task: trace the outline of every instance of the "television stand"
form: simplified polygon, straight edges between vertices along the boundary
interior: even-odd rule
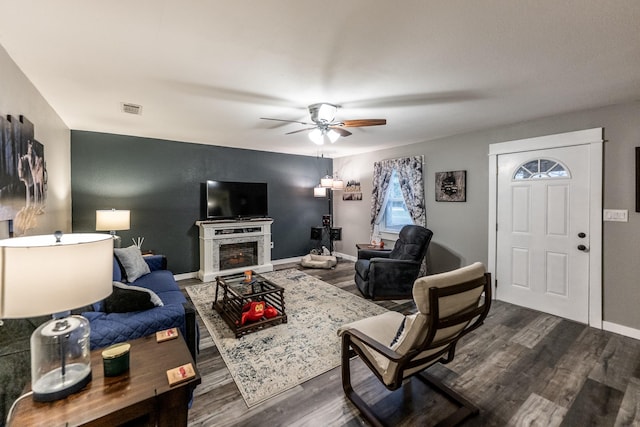
[[[206,219],[196,222],[196,224],[203,223],[236,223],[240,222],[269,221],[273,221],[273,219],[269,217],[260,217],[258,218],[236,218],[214,219]]]

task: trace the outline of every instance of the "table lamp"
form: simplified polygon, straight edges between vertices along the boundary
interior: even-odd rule
[[[96,231],[109,231],[113,239],[114,248],[115,247],[119,248],[121,245],[121,241],[120,237],[116,235],[116,231],[123,230],[130,230],[130,210],[121,210],[111,209],[109,210],[96,210]]]
[[[27,318],[63,312],[88,305],[104,298],[112,292],[113,245],[110,237],[103,234],[65,234],[56,231],[55,235],[31,236],[0,240],[0,318]],[[61,318],[54,318],[35,329],[31,337],[31,376],[34,401],[54,401],[65,397],[80,390],[91,381],[89,337],[90,329],[88,320],[81,316],[69,316]]]

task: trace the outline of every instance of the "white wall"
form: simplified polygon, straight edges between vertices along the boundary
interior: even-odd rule
[[[46,209],[44,214],[37,216],[37,227],[25,233],[30,235],[51,233],[56,230],[71,232],[71,197],[70,154],[70,130],[33,85],[16,65],[1,45],[0,47],[0,113],[5,117],[9,115],[18,118],[21,114],[34,124],[35,138],[44,145],[44,154],[48,176]],[[0,238],[7,237],[7,222],[3,220],[0,224]]]
[[[432,272],[443,271],[476,261],[487,262],[488,230],[488,158],[488,144],[598,127],[603,127],[606,142],[604,148],[604,195],[603,208],[608,209],[628,209],[629,223],[605,222],[603,228],[603,313],[605,321],[640,330],[640,257],[637,243],[640,236],[640,213],[635,213],[635,147],[640,145],[640,101],[555,116],[421,143],[372,153],[335,159],[334,170],[345,180],[360,179],[363,190],[363,202],[346,202],[335,200],[335,225],[343,227],[343,241],[336,244],[336,251],[356,256],[355,243],[369,241],[371,179],[373,162],[382,159],[421,154],[425,155],[427,227],[435,233],[429,256]],[[467,203],[452,203],[434,202],[434,173],[448,170],[467,170]]]

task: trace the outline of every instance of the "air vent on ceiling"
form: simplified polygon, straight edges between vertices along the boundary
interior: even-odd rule
[[[138,115],[141,115],[142,111],[142,106],[140,105],[129,103],[121,103],[121,107],[123,112],[126,113]]]

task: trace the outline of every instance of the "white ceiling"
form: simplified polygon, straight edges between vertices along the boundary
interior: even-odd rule
[[[388,125],[352,129],[354,134],[322,149],[324,156],[337,157],[604,105],[640,100],[640,0],[565,0],[411,0],[396,1],[348,0],[237,0],[233,1],[173,0],[2,0],[0,19],[0,43],[71,129],[103,132],[306,155],[320,154],[304,133],[284,136],[302,125],[263,121],[260,116],[308,121],[307,104],[329,102],[341,105],[336,119],[386,118]],[[143,105],[141,117],[120,112],[121,101]]]

